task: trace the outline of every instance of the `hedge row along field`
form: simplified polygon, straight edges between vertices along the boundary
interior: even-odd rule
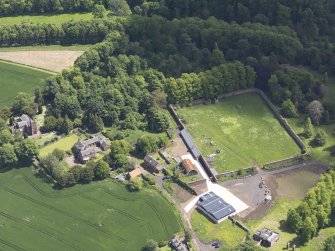
[[[92,183],[88,185],[78,185],[70,189],[62,190],[55,190],[41,180],[33,176],[30,168],[22,168],[3,173],[0,177],[0,194],[1,200],[0,217],[1,225],[0,250],[7,250],[11,247],[17,250],[36,250],[36,246],[41,250],[120,250],[136,250],[145,244],[146,240],[151,238],[160,241],[166,241],[176,232],[182,230],[171,205],[153,190],[130,193],[122,186],[110,180]]]

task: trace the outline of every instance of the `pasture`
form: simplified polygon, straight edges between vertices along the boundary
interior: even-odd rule
[[[55,190],[48,184],[33,176],[31,168],[12,169],[13,170],[0,174],[0,196],[1,200],[0,217],[0,227],[1,231],[0,242],[0,250],[107,250],[126,251],[138,250],[144,245],[147,239],[153,239],[157,241],[168,240],[175,233],[181,230],[179,219],[176,215],[173,207],[154,190],[146,190],[135,193],[128,192],[123,186],[109,179],[84,185],[79,185],[63,190]]]
[[[0,24],[3,25],[13,25],[17,24],[26,23],[26,22],[35,24],[39,23],[54,24],[61,24],[72,20],[76,21],[83,20],[89,20],[93,19],[93,17],[92,13],[68,13],[68,14],[46,15],[23,16],[5,17],[1,17],[0,20]]]
[[[53,152],[53,150],[58,149],[65,151],[71,150],[74,145],[78,140],[79,137],[77,135],[73,134],[72,135],[64,137],[59,140],[52,143],[44,147],[40,150],[40,156],[43,157]]]
[[[1,90],[0,95],[0,108],[7,105],[11,105],[13,99],[17,94],[19,92],[25,92],[33,94],[34,90],[39,86],[43,85],[43,80],[51,75],[46,72],[12,64],[0,61],[0,76],[1,74],[0,82],[0,86]]]
[[[294,141],[287,133],[262,100],[257,94],[248,94],[239,96],[228,98],[219,103],[210,105],[198,105],[179,109],[177,112],[184,121],[186,127],[205,157],[211,154],[216,154],[212,165],[219,173],[252,166],[255,161],[260,165],[269,162],[286,158],[300,154],[300,150]]]

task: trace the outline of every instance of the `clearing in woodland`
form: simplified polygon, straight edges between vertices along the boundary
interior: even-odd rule
[[[42,85],[44,79],[51,75],[50,74],[39,70],[36,70],[26,67],[15,65],[0,61],[0,85],[1,89],[0,96],[0,108],[6,105],[10,105],[13,101],[13,98],[20,92],[25,92],[33,94],[33,92],[37,87]]]
[[[1,199],[0,218],[1,225],[0,250],[43,250],[105,250],[128,251],[137,250],[145,245],[147,239],[153,239],[157,241],[165,241],[170,239],[174,233],[178,232],[182,229],[173,207],[160,195],[152,189],[132,193],[128,192],[125,187],[109,179],[84,185],[77,185],[71,188],[60,190],[56,190],[40,179],[33,176],[31,168],[19,168],[0,174],[0,195]]]
[[[219,103],[210,105],[198,105],[179,109],[177,112],[185,122],[186,127],[205,157],[213,154],[215,160],[210,164],[220,173],[251,166],[255,160],[260,166],[265,163],[286,158],[300,154],[300,150],[296,144],[281,125],[260,97],[256,94],[247,94],[228,98]]]

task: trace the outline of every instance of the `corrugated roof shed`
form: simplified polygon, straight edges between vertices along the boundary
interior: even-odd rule
[[[192,173],[197,174],[198,172],[195,166],[190,159],[184,159],[182,162],[183,167],[185,168],[186,172],[192,174]]]
[[[180,131],[180,134],[182,138],[183,138],[189,149],[194,157],[197,158],[201,155],[200,151],[193,141],[190,135],[186,129],[184,129]]]

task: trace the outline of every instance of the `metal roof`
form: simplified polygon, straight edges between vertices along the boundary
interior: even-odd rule
[[[190,135],[186,129],[184,129],[180,131],[180,134],[181,136],[184,140],[192,154],[195,158],[198,158],[201,154],[200,150],[198,148],[193,141]]]
[[[218,221],[223,218],[235,212],[236,211],[234,207],[226,202],[220,197],[213,192],[210,192],[200,197],[199,201],[197,202],[198,208],[199,209],[205,213],[212,217]]]

